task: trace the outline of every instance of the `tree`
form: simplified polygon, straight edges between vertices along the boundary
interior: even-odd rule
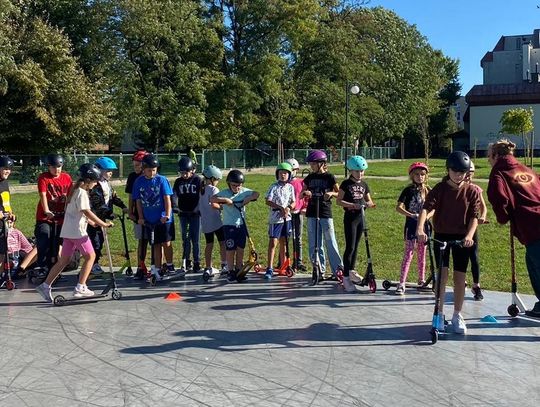
[[[0,135],[3,148],[11,152],[42,153],[61,150],[65,151],[86,150],[97,142],[106,142],[108,137],[113,131],[109,114],[112,109],[92,86],[71,54],[71,47],[68,39],[58,30],[51,27],[40,18],[28,16],[25,7],[25,2],[14,2],[0,0]]]
[[[501,132],[517,135],[521,135],[523,148],[525,152],[525,164],[530,156],[530,165],[532,168],[533,162],[533,150],[529,144],[529,137],[525,134],[532,132],[534,128],[533,123],[533,112],[532,108],[526,109],[522,108],[508,109],[503,113],[499,122],[501,125]]]

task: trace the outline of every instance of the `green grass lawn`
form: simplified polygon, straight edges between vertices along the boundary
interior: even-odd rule
[[[378,208],[368,210],[367,215],[369,226],[370,245],[377,279],[398,279],[403,249],[402,232],[405,218],[395,211],[396,201],[406,182],[380,179],[368,179],[367,180]],[[508,227],[497,225],[491,209],[488,218],[492,223],[480,226],[481,283],[484,288],[493,290],[510,291],[510,267]],[[273,175],[246,173],[246,186],[260,192],[262,197],[258,201],[250,203],[247,208],[247,220],[251,235],[255,242],[262,266],[266,264],[267,240],[267,220],[269,211],[262,198],[269,186],[274,180]],[[13,194],[12,205],[18,217],[18,227],[28,236],[32,236],[35,219],[35,208],[38,200],[37,193]],[[405,174],[410,161],[371,162],[368,175],[384,175],[395,176]],[[524,262],[524,249],[520,244],[516,244],[516,262],[520,292],[532,293]],[[115,265],[122,265],[123,244],[119,221],[110,233],[111,248]],[[343,210],[334,204],[333,212],[340,253],[344,251],[343,220]],[[442,177],[444,160],[431,160],[430,164],[434,169],[435,176],[431,177],[431,186]],[[362,272],[365,268],[365,245],[361,242],[357,264],[357,269]],[[127,224],[132,263],[135,264],[136,241],[132,238],[131,224]],[[476,160],[480,178],[487,178],[487,160]],[[181,254],[181,243],[178,237],[174,244],[175,264],[179,265]],[[417,281],[416,264],[413,260],[409,277],[410,281]],[[304,229],[304,258],[307,258],[307,237]],[[122,199],[126,199],[122,188],[117,187],[117,191]],[[204,238],[201,238],[201,254],[204,247]],[[219,255],[216,249],[214,259],[219,260]],[[222,181],[219,186],[224,189],[227,185]],[[472,282],[469,274],[468,281]]]

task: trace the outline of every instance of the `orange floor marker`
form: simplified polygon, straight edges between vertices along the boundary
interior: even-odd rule
[[[165,297],[166,300],[174,301],[178,301],[182,299],[181,295],[180,294],[175,292],[170,292],[172,293],[168,293]]]

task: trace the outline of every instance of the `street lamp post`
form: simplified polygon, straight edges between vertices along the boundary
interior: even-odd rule
[[[345,166],[345,178],[347,178],[347,162],[348,158],[349,136],[349,120],[350,98],[350,94],[356,95],[361,91],[357,85],[353,85],[348,81],[346,81],[345,88],[345,111],[346,109],[345,116],[345,153],[344,158]]]

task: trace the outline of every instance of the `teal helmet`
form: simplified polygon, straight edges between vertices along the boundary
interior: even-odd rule
[[[222,177],[222,172],[218,167],[213,165],[208,165],[203,171],[203,175],[204,177],[209,179],[213,178],[219,181]]]
[[[367,162],[364,157],[357,155],[355,155],[348,158],[346,165],[347,169],[351,171],[357,170],[358,171],[362,171],[367,170],[368,166]]]
[[[104,170],[110,171],[118,169],[116,164],[111,158],[107,157],[101,157],[96,160],[95,164],[99,169]]]
[[[275,175],[277,180],[279,180],[279,178],[278,174],[280,170],[287,171],[289,175],[288,177],[288,181],[291,179],[293,168],[288,162],[281,162],[276,168]]]

